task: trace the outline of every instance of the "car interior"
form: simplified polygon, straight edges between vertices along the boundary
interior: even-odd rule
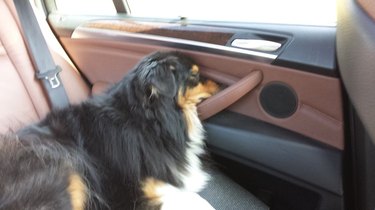
[[[93,95],[101,93],[112,84],[117,82],[125,75],[145,56],[155,51],[173,50],[182,52],[193,58],[201,68],[201,74],[219,83],[224,87],[221,92],[199,105],[199,113],[206,129],[207,147],[213,159],[213,164],[238,184],[250,192],[271,209],[333,210],[338,209],[375,209],[375,165],[371,162],[375,155],[375,119],[373,87],[375,83],[373,67],[375,60],[375,4],[370,0],[338,0],[337,5],[337,26],[323,26],[203,21],[184,19],[166,19],[134,17],[126,14],[127,8],[126,1],[113,1],[118,13],[114,16],[86,15],[70,15],[59,12],[54,0],[30,0],[44,37],[55,62],[62,70],[60,75],[70,103],[78,103]],[[40,81],[35,76],[35,68],[24,40],[22,29],[12,0],[0,0],[0,132],[14,130],[44,117],[52,109]]]

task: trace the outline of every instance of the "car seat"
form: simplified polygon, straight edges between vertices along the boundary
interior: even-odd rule
[[[50,107],[48,103],[47,96],[44,91],[39,80],[35,77],[35,73],[33,65],[27,51],[26,46],[21,33],[20,25],[14,5],[12,0],[0,0],[0,17],[1,21],[0,30],[0,102],[0,132],[17,129],[23,125],[36,121],[44,117],[50,111]],[[62,67],[63,71],[61,74],[61,78],[64,85],[70,102],[77,103],[88,97],[90,93],[89,87],[84,81],[56,39],[45,21],[41,21],[39,17],[40,25],[56,64]]]

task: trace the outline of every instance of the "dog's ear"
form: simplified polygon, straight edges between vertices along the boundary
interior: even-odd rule
[[[145,70],[148,71],[146,75],[147,75],[144,82],[145,82],[149,92],[148,95],[150,97],[161,95],[168,97],[174,97],[177,93],[177,86],[175,77],[173,74],[174,69],[172,68],[165,62],[152,61],[146,68]]]

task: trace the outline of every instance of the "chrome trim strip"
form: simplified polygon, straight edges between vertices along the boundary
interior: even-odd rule
[[[128,41],[132,41],[144,43],[150,43],[171,47],[176,47],[176,44],[185,48],[196,50],[200,50],[215,53],[218,51],[229,53],[240,54],[238,55],[247,56],[244,58],[262,61],[268,63],[270,63],[277,58],[277,55],[266,53],[243,49],[236,48],[214,44],[202,42],[162,36],[145,34],[125,32],[108,29],[102,29],[82,27],[78,27],[73,33],[71,37],[73,39],[98,38],[109,40]]]

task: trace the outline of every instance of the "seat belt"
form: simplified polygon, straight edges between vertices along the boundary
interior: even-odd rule
[[[67,106],[69,103],[69,101],[60,77],[59,74],[62,70],[59,66],[54,63],[52,56],[49,50],[46,42],[40,28],[33,10],[30,4],[29,0],[14,0],[14,2],[23,31],[23,35],[25,40],[28,51],[34,64],[36,76],[41,81],[46,92],[48,96],[51,108],[61,108]]]

